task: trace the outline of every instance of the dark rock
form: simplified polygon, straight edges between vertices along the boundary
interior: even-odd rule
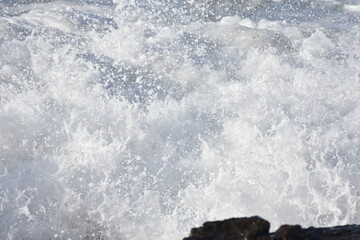
[[[315,230],[320,232],[321,236],[320,240],[360,240],[360,225],[346,225],[344,226],[339,226],[327,228],[320,228],[318,229],[314,228],[310,228]]]
[[[189,237],[182,240],[360,240],[360,225],[349,225],[324,228],[318,228],[312,227],[304,229],[299,225],[282,225],[275,233],[269,233],[270,226],[269,222],[257,216],[246,218],[234,218],[221,221],[205,222],[202,227],[192,229]]]
[[[269,234],[270,225],[268,221],[256,216],[248,218],[234,218],[221,221],[208,222],[204,223],[202,227],[196,228],[191,229],[190,237],[183,240],[248,240],[256,240],[258,236],[265,236]]]
[[[309,232],[303,229],[302,228],[300,225],[282,225],[275,233],[275,239],[278,240],[315,240],[315,234],[313,237],[312,232],[313,231],[309,231]]]

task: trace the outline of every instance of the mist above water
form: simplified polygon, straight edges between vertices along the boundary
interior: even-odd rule
[[[4,1],[0,5],[0,239],[123,239],[129,240],[158,239],[180,239],[188,234],[189,229],[205,221],[240,216],[260,215],[278,226],[283,223],[322,226],[360,222],[359,136],[360,128],[360,29],[359,21],[360,3],[356,1],[272,1],[268,0],[240,1],[150,1],[24,1]]]

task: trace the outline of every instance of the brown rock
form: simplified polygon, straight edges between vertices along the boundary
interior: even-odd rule
[[[221,221],[208,222],[204,223],[202,227],[192,229],[189,237],[183,240],[360,240],[360,225],[349,225],[324,228],[318,228],[312,227],[304,229],[299,225],[283,225],[274,233],[269,233],[270,226],[269,222],[257,216],[246,218],[234,218]]]
[[[313,238],[307,234],[307,232],[299,225],[282,225],[275,233],[275,239],[278,240],[312,240]]]
[[[192,229],[189,238],[185,238],[184,240],[256,240],[258,236],[265,236],[269,234],[270,225],[269,222],[257,216],[247,218],[234,218],[221,221],[208,222],[204,223],[202,227]]]

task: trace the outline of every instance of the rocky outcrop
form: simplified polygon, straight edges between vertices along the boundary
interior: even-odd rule
[[[307,228],[303,228],[299,225],[283,225],[276,231],[272,233],[269,232],[270,226],[269,222],[257,216],[245,218],[233,218],[221,221],[205,222],[202,227],[191,229],[190,236],[182,240],[360,240],[360,225],[349,225],[324,228],[317,228],[313,227]]]
[[[265,236],[269,234],[270,224],[269,222],[259,217],[255,216],[256,217],[244,218],[234,218],[221,221],[208,222],[204,223],[202,227],[196,228],[191,229],[190,237],[183,240],[243,240],[241,239],[253,240],[257,239],[261,236]]]

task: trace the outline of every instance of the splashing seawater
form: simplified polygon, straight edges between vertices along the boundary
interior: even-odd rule
[[[278,226],[283,223],[322,226],[360,222],[360,137],[360,2],[340,0],[328,1],[256,0],[252,1],[214,0],[111,1],[103,0],[66,1],[4,0],[0,5],[0,239],[121,239],[125,240],[164,239],[180,239],[188,234],[189,229],[205,221],[237,216],[260,215]]]

